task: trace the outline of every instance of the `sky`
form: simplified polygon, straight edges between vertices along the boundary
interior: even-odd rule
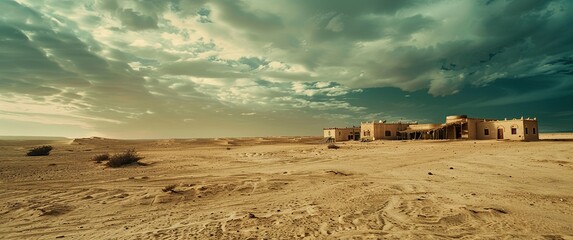
[[[504,118],[535,117],[539,120],[539,132],[573,131],[573,1],[513,0],[311,0],[0,0],[0,135],[132,138],[184,138],[258,136],[321,135],[324,127],[359,126],[361,121],[384,120],[410,120],[422,123],[444,123],[446,115],[466,114],[478,118]]]

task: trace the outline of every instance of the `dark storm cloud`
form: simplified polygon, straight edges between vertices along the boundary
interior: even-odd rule
[[[571,6],[566,2],[560,1],[539,3],[540,1],[527,2],[522,5],[518,0],[491,5],[480,10],[480,6],[471,6],[473,10],[462,17],[471,19],[473,28],[463,29],[463,25],[447,27],[445,21],[463,21],[464,19],[433,14],[428,10],[428,16],[416,15],[401,19],[397,17],[391,18],[387,27],[393,30],[382,31],[379,40],[389,39],[412,40],[403,42],[390,43],[371,54],[365,54],[351,62],[336,58],[350,67],[362,68],[367,75],[362,81],[367,83],[359,86],[397,86],[407,90],[414,90],[427,87],[432,95],[441,95],[454,93],[466,84],[486,84],[500,77],[516,77],[522,75],[543,75],[540,71],[546,63],[571,55],[571,51],[572,35],[567,31],[568,25],[567,21],[571,19],[570,11],[565,11]],[[350,42],[333,44],[331,51],[347,51],[347,47],[338,50],[335,45],[352,46]],[[428,34],[432,31],[443,31],[443,35]],[[327,42],[333,42],[332,37],[323,39]],[[412,38],[412,34],[417,34],[420,39]],[[431,37],[424,42],[423,35]],[[467,1],[460,5],[468,5]],[[463,36],[458,32],[464,32]]]
[[[261,45],[271,43],[272,47],[286,51],[282,56],[283,60],[301,64],[327,78],[334,77],[318,69],[331,66],[343,67],[355,74],[364,73],[361,79],[336,79],[342,83],[357,87],[374,87],[395,86],[407,90],[427,89],[432,95],[445,95],[454,93],[467,84],[483,85],[500,77],[537,74],[542,61],[555,62],[571,53],[561,53],[565,46],[570,46],[572,34],[564,34],[570,13],[564,10],[571,6],[566,1],[499,1],[482,4],[474,2],[418,1],[365,1],[360,3],[341,1],[287,1],[270,4],[241,1],[221,1],[173,1],[171,5],[179,9],[192,9],[194,14],[214,17],[215,24],[226,23],[244,37],[248,44]],[[167,2],[150,1],[145,4],[138,2],[133,6],[147,16],[159,16],[168,9]],[[445,15],[437,12],[448,7],[466,9],[466,13]],[[111,1],[101,3],[104,8],[125,11],[130,9]],[[363,46],[378,41],[389,41],[378,49],[371,47],[372,51]],[[146,24],[146,20],[138,20],[137,23],[154,28],[156,23]],[[462,25],[466,18],[472,25]],[[131,26],[138,29],[146,29],[144,26]],[[523,64],[513,64],[518,58]],[[458,21],[462,24],[451,24]]]
[[[291,0],[277,1],[255,0],[169,0],[130,1],[108,0],[62,1],[46,0],[0,1],[0,55],[0,101],[10,102],[13,112],[18,110],[16,98],[29,98],[32,104],[53,105],[67,110],[61,114],[81,119],[95,119],[94,128],[118,131],[124,127],[134,134],[147,123],[175,135],[179,132],[160,126],[190,126],[180,124],[211,124],[230,116],[249,117],[249,121],[232,123],[244,128],[257,127],[279,117],[291,121],[298,117],[319,127],[321,118],[330,118],[329,122],[352,124],[356,117],[415,116],[426,107],[439,109],[449,107],[453,99],[461,105],[481,108],[480,114],[491,108],[497,111],[505,106],[537,106],[573,96],[570,82],[573,71],[573,33],[569,30],[573,15],[572,2],[564,0],[542,1],[529,0],[431,1],[397,1]],[[403,113],[387,111],[372,103],[379,103],[380,94],[410,96],[395,103],[394,109],[403,109]],[[568,117],[566,106],[551,109]]]
[[[457,93],[467,85],[485,85],[499,78],[540,75],[544,75],[541,69],[550,64],[571,55],[571,51],[563,50],[571,47],[572,35],[567,33],[568,23],[571,18],[571,4],[565,1],[498,1],[494,2],[448,1],[366,1],[360,3],[341,1],[287,1],[274,3],[242,1],[213,1],[195,4],[194,9],[208,9],[215,25],[223,23],[232,26],[237,43],[259,51],[261,46],[269,46],[270,52],[267,58],[277,58],[272,52],[280,52],[280,60],[300,64],[326,79],[331,79],[352,87],[397,87],[409,91],[427,89],[431,95],[445,95]],[[333,66],[354,76],[333,76]],[[567,73],[567,69],[554,69],[567,66],[553,65],[554,71]]]

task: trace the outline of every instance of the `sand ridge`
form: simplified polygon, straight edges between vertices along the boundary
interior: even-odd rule
[[[386,141],[338,143],[340,149],[330,150],[316,138],[269,137],[262,138],[177,139],[159,140],[120,140],[96,138],[39,142],[15,141],[0,141],[0,198],[0,238],[7,239],[233,239],[264,238],[293,239],[573,239],[573,141],[514,142],[510,141]],[[90,160],[95,154],[120,152],[130,147],[138,150],[147,166],[131,166],[120,168],[107,168]],[[25,157],[25,150],[39,144],[50,144],[55,147],[49,157]],[[172,183],[176,185],[173,192],[161,190]]]

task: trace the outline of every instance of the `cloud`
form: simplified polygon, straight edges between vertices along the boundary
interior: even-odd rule
[[[400,93],[401,99],[415,101],[419,90],[436,97],[456,96],[472,88],[486,88],[502,81],[514,82],[513,89],[527,79],[545,79],[553,87],[529,91],[525,89],[485,102],[491,106],[523,102],[527,99],[545,99],[553,92],[560,96],[570,95],[570,86],[565,83],[573,73],[573,36],[568,29],[573,18],[572,3],[564,0],[542,1],[527,0],[489,1],[390,1],[295,0],[270,2],[262,0],[160,1],[85,0],[79,1],[9,0],[0,2],[0,54],[0,97],[6,98],[17,96],[52,105],[69,106],[71,112],[54,112],[64,117],[89,122],[83,126],[117,130],[116,125],[142,126],[150,122],[176,126],[191,121],[201,124],[228,114],[257,113],[251,120],[296,116],[312,120],[314,116],[330,116],[350,122],[352,116],[364,116],[378,110],[367,102],[376,102],[380,96],[369,96],[367,89],[398,88],[409,93]],[[13,111],[4,115],[18,118],[46,113],[17,113]],[[367,101],[355,100],[367,96]]]
[[[18,120],[20,121],[41,123],[45,124],[72,125],[78,126],[87,129],[91,129],[93,126],[89,123],[99,122],[103,122],[115,124],[120,124],[121,122],[117,120],[104,118],[82,114],[80,110],[80,106],[74,104],[70,102],[62,102],[57,98],[49,98],[41,103],[34,99],[23,97],[12,96],[11,98],[6,98],[0,97],[0,105],[2,106],[2,110],[0,110],[0,119]]]
[[[100,0],[96,2],[96,7],[102,10],[107,11],[114,17],[120,20],[122,26],[130,30],[137,31],[152,29],[158,29],[158,20],[156,15],[166,10],[167,2],[165,1],[139,1],[131,2],[112,0]]]
[[[123,25],[132,30],[138,30],[153,29],[157,28],[157,20],[151,16],[146,16],[140,13],[136,12],[132,9],[123,9],[118,13],[118,17],[121,21]]]
[[[160,67],[160,71],[168,75],[185,75],[198,77],[215,78],[238,78],[250,76],[246,72],[250,70],[249,67],[251,66],[233,66],[231,62],[226,61],[208,60],[193,60],[191,61],[182,61],[170,63]]]
[[[347,95],[350,90],[335,83],[329,82],[312,82],[308,83],[302,82],[292,82],[292,89],[296,95],[302,95],[310,97],[317,95],[323,95],[331,97]]]
[[[198,58],[201,51],[197,49],[190,52],[179,48],[192,42],[190,36],[199,34],[198,39],[211,41],[207,51],[211,51],[211,55],[226,60],[237,60],[253,69],[266,66],[275,60],[292,65],[300,65],[309,70],[309,75],[294,74],[283,71],[265,72],[266,76],[278,79],[306,80],[317,79],[333,81],[351,88],[374,87],[397,87],[407,91],[426,89],[431,95],[447,95],[455,93],[467,85],[484,85],[502,77],[543,75],[539,69],[544,67],[535,63],[554,61],[568,56],[571,52],[560,52],[573,36],[560,34],[567,28],[567,21],[571,16],[566,10],[572,5],[565,1],[498,1],[485,4],[481,2],[459,2],[437,1],[431,4],[421,1],[393,1],[365,2],[361,4],[330,1],[325,5],[320,2],[288,1],[274,3],[218,0],[190,3],[184,2],[138,2],[133,4],[114,1],[98,1],[98,8],[114,13],[121,23],[132,30],[157,29],[166,42],[160,41],[165,50],[125,50],[135,56],[156,57],[165,71],[185,75],[205,77],[247,77],[243,71],[205,63],[205,58]],[[176,23],[185,20],[188,15],[209,17],[209,25],[199,22]],[[140,39],[129,44],[141,47],[152,46]],[[231,52],[253,53],[249,55],[230,55]],[[173,62],[159,56],[169,54]],[[542,32],[535,30],[541,27],[547,29]],[[463,81],[453,80],[464,75]],[[156,29],[160,23],[164,28]],[[344,71],[347,75],[336,75]],[[154,46],[159,46],[156,40]]]

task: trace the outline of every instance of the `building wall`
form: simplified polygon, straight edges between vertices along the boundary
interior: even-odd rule
[[[503,139],[512,140],[521,140],[534,141],[539,139],[538,134],[537,120],[531,119],[494,120],[490,119],[479,119],[475,118],[453,117],[453,116],[446,120],[447,123],[453,123],[464,120],[468,123],[463,125],[461,139],[469,139],[473,140],[478,139],[498,139],[498,129],[502,129],[503,135]],[[455,139],[455,133],[454,128],[460,128],[459,124],[454,124],[447,127],[446,138]],[[489,129],[489,134],[485,136],[485,129]],[[515,128],[515,134],[512,133],[512,127]],[[533,131],[534,127],[536,129],[534,135]],[[527,128],[527,134],[525,129],[525,128]]]
[[[524,140],[524,127],[523,120],[509,120],[505,121],[497,121],[498,127],[499,129],[499,126],[503,126],[504,130],[504,139],[515,140]],[[515,128],[515,134],[512,133],[512,128]]]
[[[535,141],[539,140],[538,124],[537,120],[524,120],[524,128],[527,128],[527,131],[524,136],[525,136],[524,140],[529,141]]]
[[[399,139],[399,131],[406,130],[410,123],[395,123],[373,122],[362,122],[361,125],[361,130],[360,134],[362,139],[376,140],[383,139]],[[389,136],[385,133],[389,130]]]
[[[328,129],[323,129],[324,135],[323,133],[324,137],[324,138],[328,138],[330,137],[335,138],[336,136],[336,129],[334,128],[330,128]]]
[[[497,139],[497,126],[495,122],[496,121],[481,121],[476,123],[476,139],[482,140],[493,139]],[[485,134],[485,129],[488,129],[488,135]],[[504,131],[504,135],[505,137],[505,133]]]
[[[468,118],[464,115],[459,115],[455,116],[448,116],[445,123],[450,124],[439,131],[440,136],[449,139],[497,139],[499,128],[503,133],[503,139],[532,141],[539,140],[538,123],[536,119],[525,119],[499,120],[472,118]],[[338,141],[346,141],[350,139],[358,140],[355,133],[359,133],[360,139],[378,140],[381,139],[400,139],[408,136],[404,134],[400,135],[399,132],[408,129],[418,130],[431,129],[444,125],[442,124],[422,124],[418,125],[417,122],[409,123],[362,122],[360,128],[324,128],[324,137],[331,137]],[[455,128],[459,129],[462,128],[461,133],[461,137],[456,136]],[[485,135],[485,129],[488,129],[489,135]],[[512,127],[515,128],[515,134],[512,134]],[[426,138],[431,136],[424,132]],[[389,130],[389,135],[385,134]]]
[[[477,139],[498,139],[498,129],[502,129],[503,133],[503,139],[512,140],[524,140],[533,141],[539,139],[538,132],[537,121],[535,120],[514,119],[512,120],[486,121],[482,121],[477,123]],[[489,131],[489,135],[485,135],[485,131],[486,127]],[[515,128],[515,134],[512,133],[512,128]],[[535,127],[535,134],[532,132]],[[527,128],[527,134],[525,129],[525,128]]]
[[[360,132],[360,128],[328,128],[323,130],[324,134],[325,139],[326,138],[330,137],[335,139],[335,141],[344,141],[353,140],[357,140],[359,139],[355,139],[355,134],[357,134]]]
[[[478,129],[477,125],[479,121],[478,119],[474,119],[468,118],[467,121],[467,139],[474,140],[479,139],[477,138],[478,132],[477,134]]]
[[[361,130],[360,135],[361,139],[364,139],[373,140],[374,136],[374,123],[370,122],[362,122],[361,125]]]
[[[399,133],[397,132],[405,130],[408,128],[409,124],[392,123],[390,124],[384,124],[384,130],[383,128],[381,139],[399,139]],[[390,136],[388,136],[386,135],[386,131],[388,131],[390,132]]]

